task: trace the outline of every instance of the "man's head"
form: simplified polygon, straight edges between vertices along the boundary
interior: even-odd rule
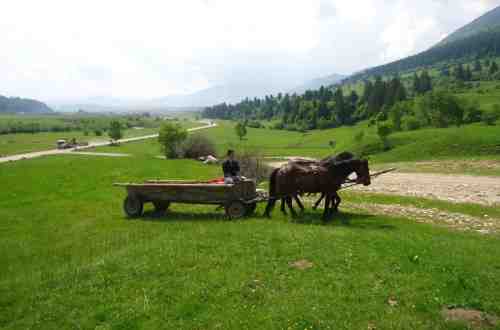
[[[231,150],[231,149],[227,151],[227,157],[230,159],[234,159],[235,152],[233,151],[235,150]]]

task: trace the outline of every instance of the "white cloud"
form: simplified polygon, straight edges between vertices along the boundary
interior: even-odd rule
[[[454,1],[424,0],[417,2],[398,0],[377,1],[373,0],[255,0],[251,1],[213,0],[158,1],[150,0],[45,0],[6,0],[2,5],[2,18],[0,22],[0,94],[34,97],[44,100],[80,98],[100,95],[134,98],[147,98],[194,91],[218,83],[230,81],[260,81],[278,86],[299,84],[301,80],[336,72],[347,73],[411,54],[429,47],[443,36],[500,3],[500,0],[460,0]]]

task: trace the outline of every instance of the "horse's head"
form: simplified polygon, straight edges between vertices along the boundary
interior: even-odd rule
[[[354,170],[357,176],[356,183],[365,185],[366,186],[370,185],[371,183],[369,166],[368,165],[368,160],[364,159],[360,159],[360,160],[356,162],[356,165]]]

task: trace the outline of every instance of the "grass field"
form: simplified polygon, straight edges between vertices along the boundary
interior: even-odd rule
[[[109,141],[109,136],[105,133],[101,136],[95,136],[93,133],[86,136],[80,131],[74,131],[72,132],[43,132],[34,134],[24,133],[0,135],[0,155],[4,156],[24,153],[36,151],[55,149],[56,141],[59,139],[65,139],[69,140],[74,138],[79,142],[86,142]],[[159,129],[128,129],[123,132],[125,138],[152,134],[157,133]]]
[[[174,328],[180,329],[209,328],[366,329],[373,326],[379,329],[460,329],[464,326],[445,324],[439,310],[450,305],[474,308],[500,316],[500,288],[499,237],[455,232],[403,219],[351,212],[344,213],[332,224],[325,226],[318,224],[320,212],[307,211],[297,224],[275,211],[273,220],[266,220],[257,215],[245,221],[228,221],[212,207],[174,205],[165,218],[156,218],[147,207],[145,219],[131,221],[124,218],[121,208],[124,190],[110,186],[113,182],[141,181],[148,178],[206,179],[219,175],[219,168],[190,161],[166,161],[151,159],[140,143],[123,146],[136,154],[134,159],[56,156],[0,165],[0,181],[5,188],[0,190],[0,328],[9,329],[97,328],[105,329]],[[302,270],[293,268],[289,264],[302,259],[312,262],[312,268]]]
[[[55,144],[58,139],[65,139],[69,140],[74,138],[79,142],[89,142],[108,141],[109,137],[105,131],[102,136],[95,136],[95,134],[91,133],[86,137],[82,131],[71,131],[69,132],[42,132],[34,134],[24,133],[0,135],[0,156],[4,156],[51,149],[55,149]],[[158,133],[158,128],[145,128],[143,129],[127,129],[123,131],[124,138],[134,137]],[[187,120],[179,120],[178,123],[185,128],[190,128],[202,126],[203,124],[185,119]]]

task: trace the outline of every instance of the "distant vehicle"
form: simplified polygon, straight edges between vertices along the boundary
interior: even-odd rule
[[[88,146],[88,142],[79,142],[78,144],[75,138],[74,138],[69,142],[65,139],[60,139],[56,141],[56,148],[61,150],[66,149],[75,148],[81,146]]]

